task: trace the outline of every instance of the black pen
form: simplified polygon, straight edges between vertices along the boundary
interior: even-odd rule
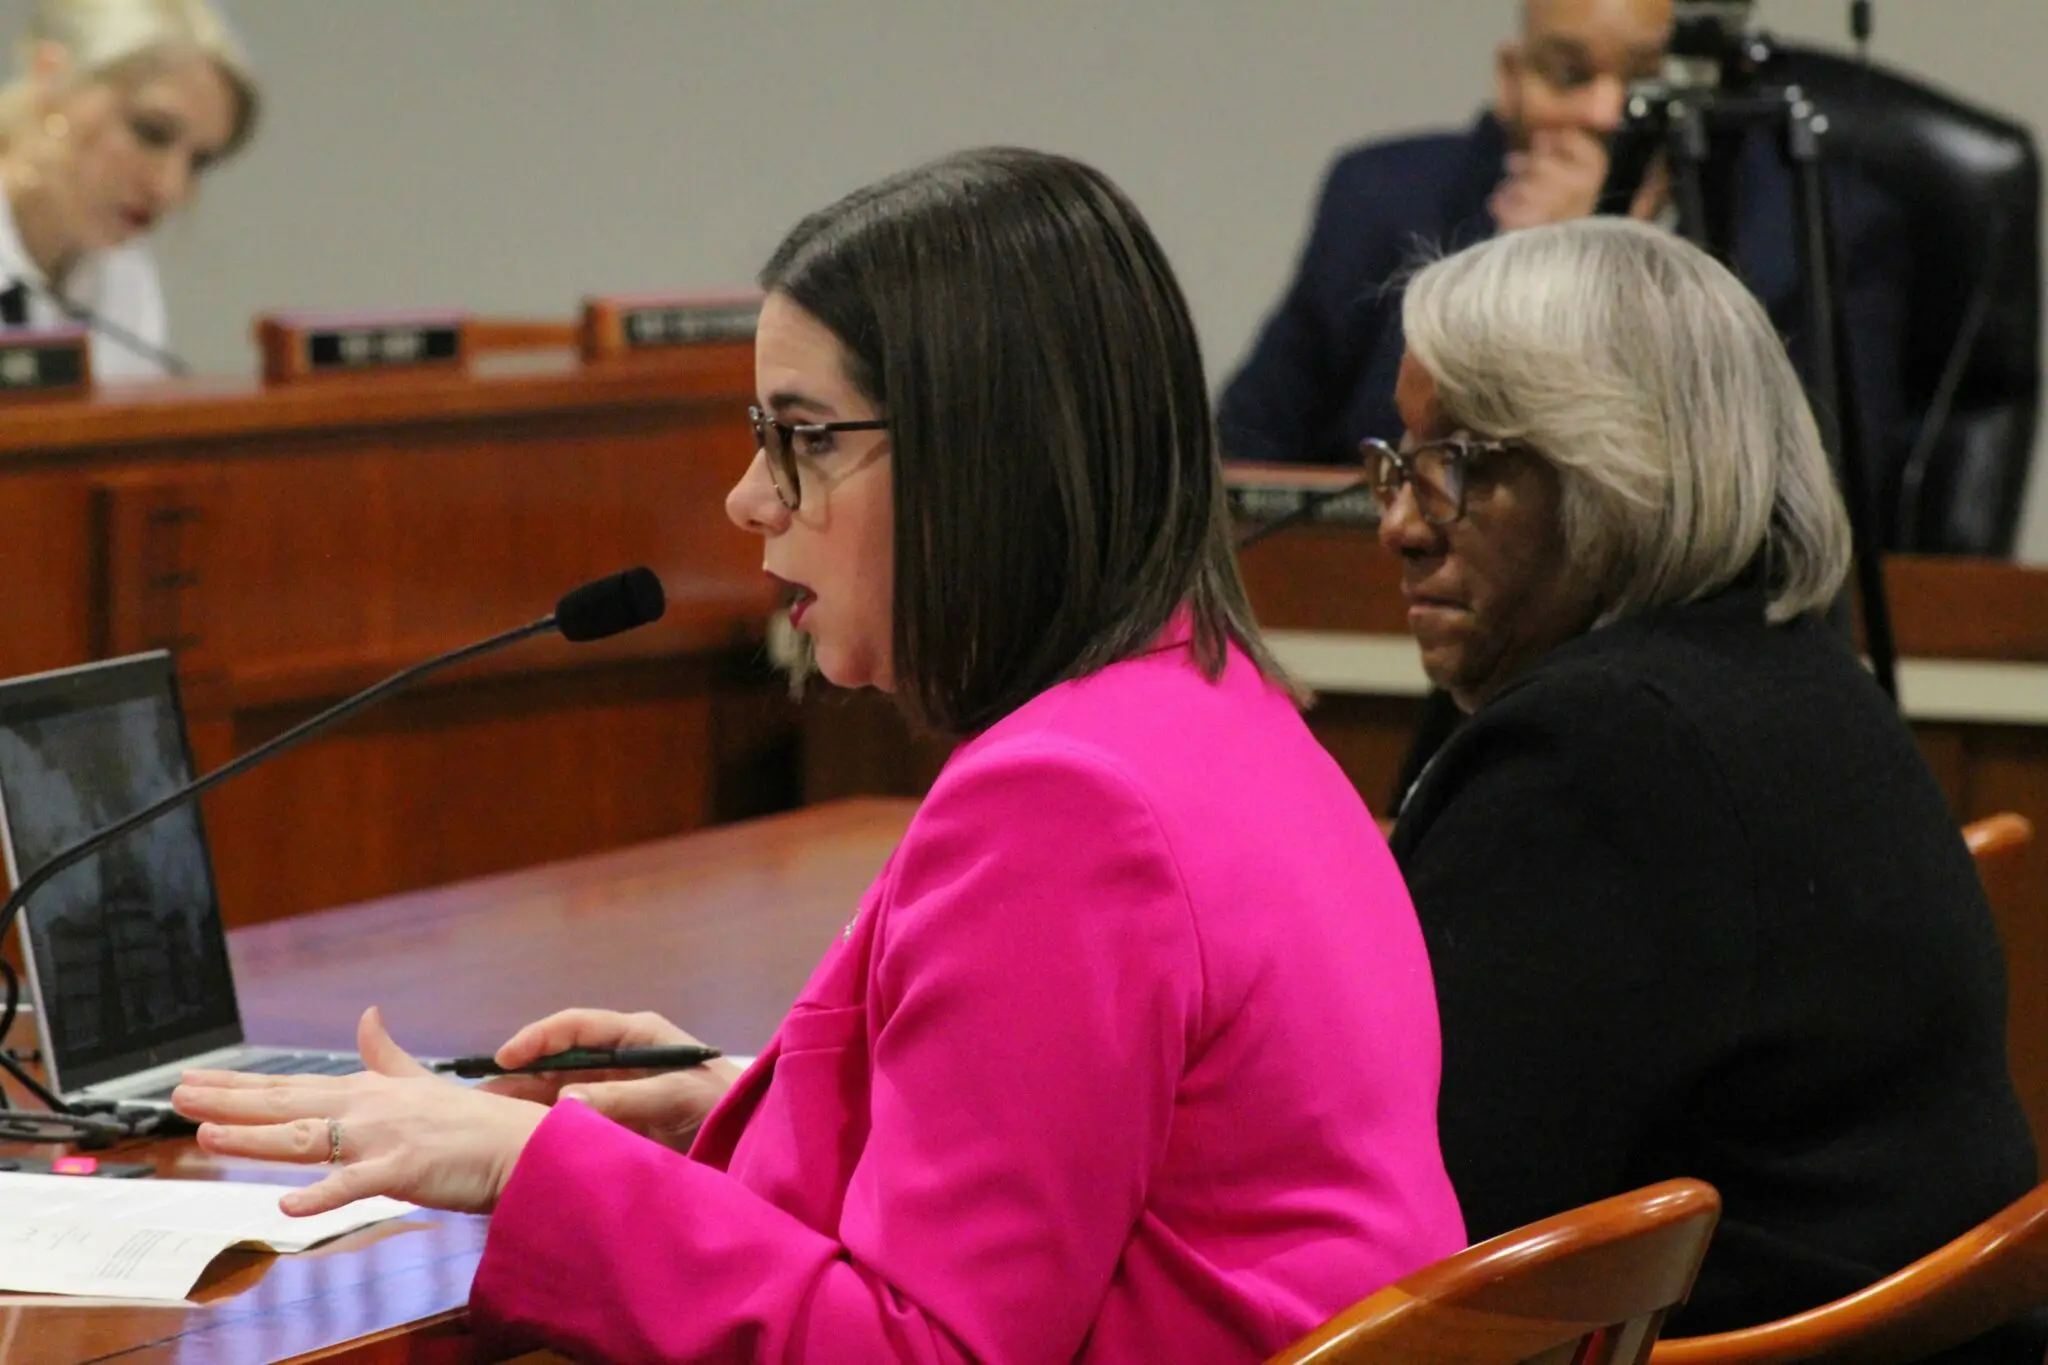
[[[431,1071],[470,1079],[503,1075],[524,1075],[566,1071],[608,1069],[629,1070],[673,1070],[694,1068],[723,1055],[718,1049],[700,1045],[684,1045],[606,1049],[572,1049],[543,1056],[523,1066],[507,1069],[489,1055],[471,1056],[431,1062]]]

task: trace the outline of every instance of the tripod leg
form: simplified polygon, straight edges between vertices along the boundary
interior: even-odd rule
[[[1898,697],[1895,647],[1882,568],[1882,548],[1872,494],[1867,440],[1856,401],[1856,380],[1845,345],[1841,295],[1835,271],[1831,205],[1820,159],[1819,132],[1812,108],[1800,100],[1789,112],[1784,150],[1793,170],[1801,284],[1810,355],[1809,389],[1829,452],[1835,457],[1839,483],[1848,510],[1866,646],[1877,682],[1894,700]]]
[[[1631,104],[1623,123],[1609,141],[1609,169],[1594,213],[1609,216],[1620,216],[1628,213],[1655,156],[1665,141],[1667,127],[1662,103],[1646,98]]]
[[[1696,106],[1687,104],[1671,122],[1668,143],[1669,170],[1673,200],[1677,210],[1679,235],[1710,252],[1714,252],[1704,186],[1705,168],[1711,149],[1703,112]]]

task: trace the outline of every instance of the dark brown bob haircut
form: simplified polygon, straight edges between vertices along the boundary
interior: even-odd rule
[[[982,730],[1045,690],[1146,650],[1184,606],[1191,614],[1195,658],[1210,678],[1220,675],[1232,641],[1272,680],[1285,682],[1259,636],[1239,577],[1200,349],[1185,301],[1161,249],[1138,211],[1106,176],[1069,158],[993,147],[953,155],[865,187],[799,223],[762,270],[760,285],[795,302],[840,339],[849,378],[887,422],[891,441],[895,561],[893,651],[898,703],[914,722],[957,736]]]

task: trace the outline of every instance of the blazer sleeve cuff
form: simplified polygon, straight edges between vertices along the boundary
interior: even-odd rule
[[[531,1136],[499,1201],[473,1283],[470,1304],[472,1327],[489,1343],[515,1347],[540,1342],[582,1357],[623,1360],[694,1358],[730,1352],[778,1355],[821,1275],[840,1253],[838,1245],[715,1170],[614,1124],[586,1105],[572,1100],[558,1103]]]

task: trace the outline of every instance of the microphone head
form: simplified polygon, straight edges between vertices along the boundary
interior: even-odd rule
[[[659,620],[666,608],[665,593],[657,576],[647,567],[637,567],[584,584],[559,599],[554,614],[559,632],[572,643],[599,640]]]

